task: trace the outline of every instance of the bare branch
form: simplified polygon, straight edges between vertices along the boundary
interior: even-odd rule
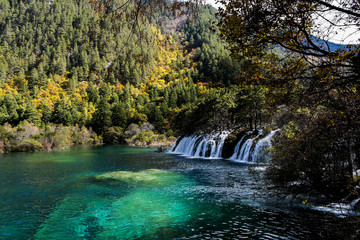
[[[313,1],[318,3],[329,8],[329,9],[336,10],[340,12],[341,12],[351,15],[355,17],[360,18],[360,13],[355,12],[348,9],[342,8],[329,3],[321,0],[313,0]]]

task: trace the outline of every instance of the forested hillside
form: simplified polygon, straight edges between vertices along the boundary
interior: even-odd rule
[[[167,34],[161,33],[162,26],[146,22],[134,28],[126,24],[127,18],[115,18],[97,13],[87,1],[63,0],[48,1],[36,0],[21,1],[13,0],[0,0],[0,99],[1,149],[5,151],[27,150],[17,147],[21,139],[18,133],[28,130],[24,126],[36,128],[35,133],[26,136],[33,140],[28,147],[30,151],[42,149],[41,144],[47,148],[53,147],[53,135],[57,132],[56,128],[67,129],[62,136],[67,142],[77,142],[75,135],[84,135],[86,131],[102,137],[105,142],[127,142],[131,144],[145,145],[155,141],[162,142],[174,139],[174,132],[182,132],[190,127],[178,116],[189,115],[197,111],[199,105],[205,104],[214,109],[205,116],[198,116],[198,127],[189,128],[198,130],[210,114],[216,114],[218,109],[223,107],[216,105],[216,97],[222,91],[220,86],[232,84],[241,63],[231,59],[225,43],[221,41],[217,30],[210,31],[210,19],[214,19],[215,9],[209,6],[202,7],[196,20],[189,19],[178,33]],[[234,88],[229,94],[234,98],[239,90]],[[93,137],[91,141],[100,142],[99,137]],[[234,109],[233,103],[228,102],[229,108]],[[215,101],[212,105],[209,101],[212,97]],[[227,127],[221,123],[219,128]]]

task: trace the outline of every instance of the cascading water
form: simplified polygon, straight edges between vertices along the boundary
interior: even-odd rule
[[[260,130],[258,134],[256,137],[246,140],[242,147],[241,147],[239,156],[237,160],[244,162],[249,162],[250,159],[249,158],[251,151],[254,140],[256,140],[262,133]]]
[[[186,155],[191,156],[195,150],[197,140],[201,137],[200,136],[196,136],[192,138],[189,144],[190,147],[186,150],[185,149],[184,155]]]
[[[197,140],[202,136],[191,135],[193,136],[191,136],[185,137],[181,139],[176,141],[175,145],[174,146],[171,150],[172,153],[176,153],[181,154],[188,156],[192,156],[192,154],[196,145]],[[177,143],[176,145],[177,141],[179,141],[178,145]]]
[[[219,144],[217,146],[215,154],[214,158],[215,157],[221,157],[223,147],[225,140],[229,134],[229,132],[222,132],[219,136]]]
[[[240,148],[243,141],[246,136],[250,133],[252,132],[247,132],[240,140],[235,147],[233,155],[228,159],[233,160],[234,160],[238,158],[240,152]]]
[[[178,137],[175,142],[170,151],[171,152],[173,152],[177,146],[179,139]]]
[[[260,130],[259,133],[253,138],[247,139],[242,145],[242,143],[247,134],[241,138],[235,148],[234,153],[234,154],[228,159],[233,160],[238,162],[253,163],[257,162],[262,159],[268,160],[268,156],[266,151],[271,148],[271,140],[275,133],[279,131],[279,129],[271,132],[268,135],[256,142],[255,146],[253,146],[256,139],[260,137],[263,134]]]
[[[201,158],[221,158],[222,150],[225,140],[229,133],[230,132],[224,131],[224,132],[212,134],[200,135],[195,135],[184,137],[177,142],[171,150],[170,153],[181,154],[185,156]]]
[[[222,152],[225,140],[229,134],[229,132],[225,131],[224,132],[211,134],[186,136],[182,138],[177,139],[174,145],[170,151],[170,153],[176,154],[180,154],[187,157],[216,159],[222,157]],[[268,160],[269,156],[267,151],[272,148],[271,139],[279,129],[270,132],[267,136],[261,138],[263,134],[260,130],[255,137],[246,139],[250,135],[255,132],[247,132],[240,140],[235,147],[233,155],[229,159],[237,162],[250,163],[254,163],[263,160]],[[257,141],[260,137],[261,139]]]
[[[271,141],[272,137],[281,129],[279,129],[271,131],[265,138],[264,138],[258,141],[256,145],[252,154],[252,162],[257,162],[261,160],[263,160],[267,161],[269,157],[269,155],[266,151],[271,149],[272,145]]]

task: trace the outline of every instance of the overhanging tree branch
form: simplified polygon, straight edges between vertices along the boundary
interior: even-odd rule
[[[351,15],[355,17],[360,18],[360,13],[355,12],[348,9],[345,9],[334,5],[324,1],[320,0],[313,0],[313,1],[318,3],[329,8],[329,9],[336,10],[340,12],[341,12]]]

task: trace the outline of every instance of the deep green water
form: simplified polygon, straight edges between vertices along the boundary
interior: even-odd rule
[[[328,226],[322,222],[323,215],[302,209],[290,208],[271,198],[251,176],[248,172],[248,166],[221,160],[186,159],[175,155],[155,153],[153,149],[136,148],[121,146],[104,146],[95,148],[74,149],[66,151],[4,154],[0,156],[0,239],[170,239],[316,239]],[[109,176],[109,172],[122,171],[115,173],[117,179]]]

